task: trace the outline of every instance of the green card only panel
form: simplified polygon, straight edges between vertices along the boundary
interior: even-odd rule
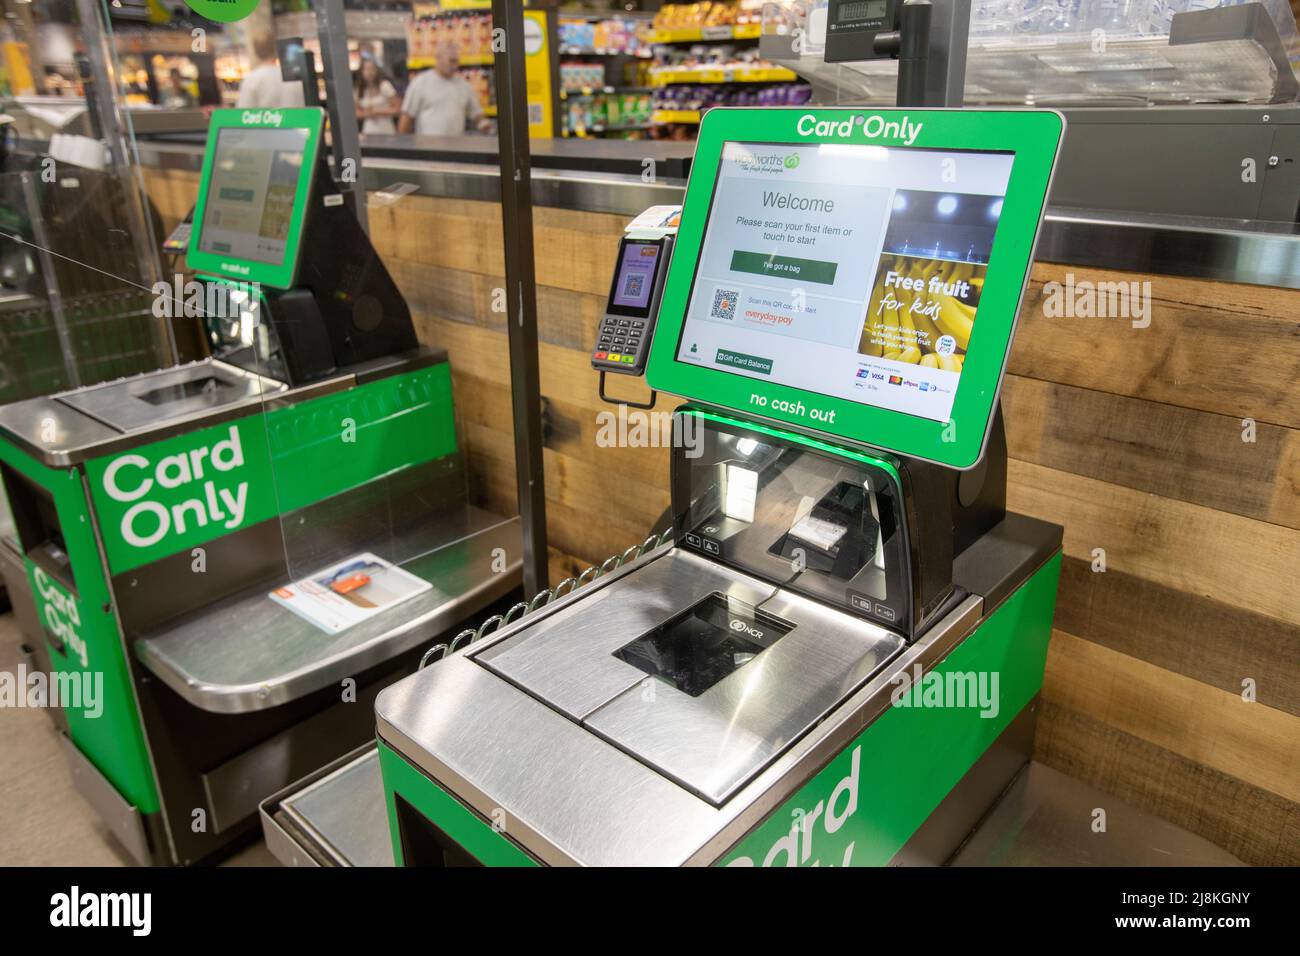
[[[507,838],[404,760],[380,740],[378,750],[395,863],[398,867],[406,865],[403,855],[395,799],[397,795],[429,820],[477,860],[487,866],[537,866],[536,862]]]
[[[1059,552],[991,615],[967,640],[918,683],[899,696],[900,705],[892,706],[791,798],[738,844],[721,862],[733,866],[886,865],[1042,686],[1061,563]],[[939,694],[940,680],[946,686],[986,689],[984,702],[976,689],[958,707],[953,699]]]
[[[284,407],[256,411],[243,418],[87,462],[86,470],[109,564],[115,575],[359,486],[378,477],[455,452],[456,441],[449,365],[444,362]]]
[[[46,641],[72,741],[129,802],[145,815],[159,811],[159,801],[138,714],[137,706],[96,543],[82,478],[76,469],[49,469],[0,439],[0,460],[51,494],[62,527],[64,542],[77,580],[74,592],[25,560],[41,625],[60,638],[62,651]],[[80,695],[80,700],[62,697],[66,690]]]
[[[284,109],[219,109],[212,112],[187,257],[188,266],[197,271],[287,290],[294,285],[307,207],[315,171],[324,113],[320,108],[288,108]],[[268,130],[303,130],[305,134],[297,180],[292,190],[292,204],[286,209],[282,202],[272,210],[265,201],[258,215],[257,234],[278,237],[283,233],[284,247],[281,261],[266,261],[203,248],[205,227],[209,224],[208,209],[210,202],[238,200],[241,190],[251,200],[258,184],[214,186],[214,173],[224,172],[216,167],[216,157],[223,129]],[[222,191],[231,194],[223,199]],[[272,185],[266,183],[268,195]]]
[[[1058,112],[1023,110],[935,110],[805,109],[711,109],[703,120],[647,370],[648,383],[658,390],[956,468],[973,467],[982,455],[1034,249],[1064,124]],[[928,150],[996,158],[1005,175],[1005,194],[963,190],[964,159],[956,159],[951,183],[941,176],[934,185],[897,187],[891,208],[879,197],[889,186],[822,188],[821,205],[876,202],[860,219],[878,225],[883,242],[908,199],[951,191],[958,197],[983,200],[995,222],[980,234],[988,246],[986,257],[935,255],[932,268],[943,276],[939,289],[959,288],[979,304],[953,357],[954,343],[939,343],[928,367],[960,374],[943,380],[953,403],[947,420],[900,411],[893,397],[873,404],[780,383],[773,367],[792,348],[820,342],[835,361],[871,354],[845,345],[825,331],[826,316],[784,302],[771,314],[737,315],[736,298],[749,292],[721,292],[717,275],[701,276],[700,265],[706,256],[741,288],[769,289],[786,296],[794,279],[811,302],[839,278],[880,270],[862,302],[864,321],[877,305],[890,251],[869,262],[876,239],[863,238],[863,260],[817,261],[813,251],[801,256],[797,229],[821,232],[823,225],[805,226],[808,198],[782,190],[781,183],[815,189],[820,185],[793,146],[817,147],[815,162],[844,170],[846,178],[874,175],[861,171],[872,155],[882,159],[889,175],[910,176]],[[690,362],[679,358],[696,277],[699,296],[716,293],[707,319],[734,325],[692,324],[715,335],[765,333],[773,343],[765,355],[726,347]],[[899,295],[888,311],[912,313],[930,304],[908,294],[905,274],[888,291]],[[724,184],[729,191],[709,232],[709,249],[701,248],[712,211]],[[777,335],[799,322],[810,338]],[[944,235],[942,220],[926,222],[927,235]],[[802,372],[814,381],[823,370],[814,363]],[[719,166],[728,143],[732,146],[724,177]],[[766,233],[768,215],[780,241]],[[746,237],[760,250],[738,248]],[[877,395],[894,384],[887,374]],[[737,206],[752,192],[753,205]],[[956,265],[967,267],[958,284]],[[842,153],[845,166],[833,166]]]

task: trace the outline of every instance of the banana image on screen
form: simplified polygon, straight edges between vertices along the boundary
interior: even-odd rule
[[[971,335],[986,270],[983,264],[900,255],[882,255],[866,315],[858,350],[861,354],[955,372],[961,371]]]

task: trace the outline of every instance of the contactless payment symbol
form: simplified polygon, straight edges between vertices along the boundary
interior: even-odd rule
[[[234,22],[245,18],[257,8],[259,0],[185,0],[185,2],[194,12],[207,19],[224,23]]]

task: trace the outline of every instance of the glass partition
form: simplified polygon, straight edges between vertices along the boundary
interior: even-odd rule
[[[319,650],[319,663],[372,643],[398,651],[457,623],[476,623],[517,603],[522,552],[513,484],[499,481],[496,461],[484,463],[483,389],[508,389],[509,372],[489,385],[474,376],[472,337],[485,331],[475,323],[491,316],[498,239],[499,202],[479,198],[473,204],[478,227],[461,220],[466,200],[420,189],[418,173],[403,187],[373,174],[361,146],[371,137],[395,134],[411,80],[408,35],[414,15],[404,10],[355,10],[335,3],[276,5],[269,25],[278,52],[277,69],[300,67],[304,123],[320,123],[320,138],[285,139],[301,115],[289,109],[276,130],[250,123],[244,110],[228,115],[206,143],[190,246],[234,263],[229,280],[212,280],[213,262],[205,259],[205,287],[216,287],[214,313],[204,318],[206,343],[214,361],[249,374],[261,387],[255,408],[234,422],[243,455],[246,507],[260,530],[243,534],[267,545],[266,558],[238,577],[220,611],[258,619],[265,639]],[[247,264],[255,276],[265,267],[283,267],[283,278],[250,283],[234,280]],[[504,419],[490,424],[492,436],[512,432],[507,400]],[[464,233],[440,235],[434,229],[450,218]],[[224,423],[212,436],[218,442],[235,438]],[[479,262],[456,249],[477,242]],[[306,199],[300,217],[294,197],[299,190]],[[244,29],[258,43],[256,23]]]
[[[1264,0],[1259,17],[1245,0],[976,0],[971,6],[964,100],[968,103],[1051,106],[1131,106],[1214,103],[1275,103],[1295,100],[1297,88],[1289,58],[1296,41],[1296,20],[1286,0]],[[897,61],[888,58],[826,63],[827,3],[823,0],[767,0],[763,7],[763,52],[813,81],[820,101],[829,104],[893,104],[896,89]]]

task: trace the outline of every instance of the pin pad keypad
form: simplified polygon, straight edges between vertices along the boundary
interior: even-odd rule
[[[606,315],[598,329],[597,341],[592,355],[593,363],[624,369],[630,369],[641,364],[644,356],[644,346],[648,339],[645,335],[647,322],[643,319]]]

